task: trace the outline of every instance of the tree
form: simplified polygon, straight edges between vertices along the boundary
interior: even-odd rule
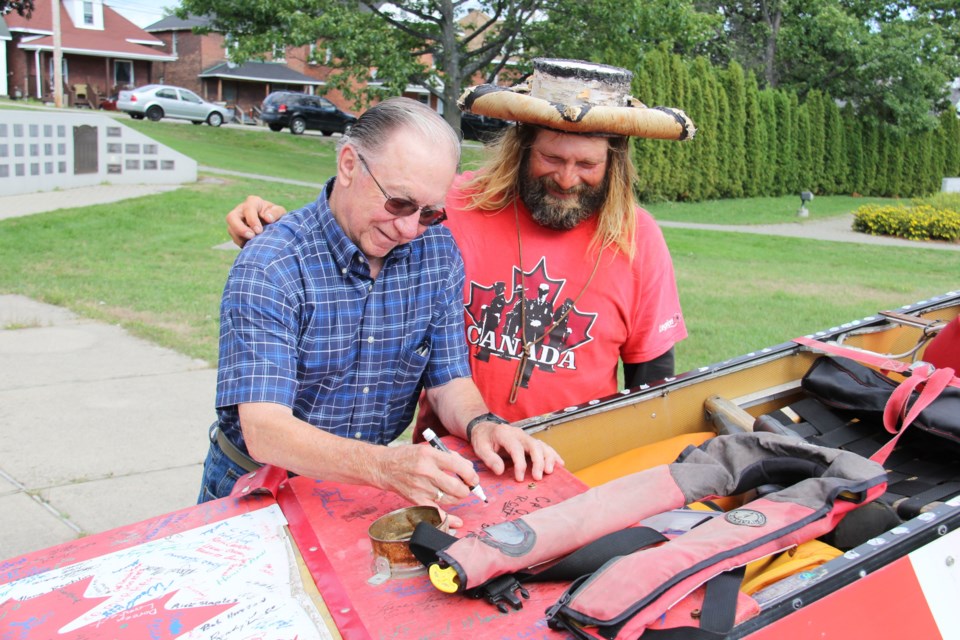
[[[410,84],[421,86],[442,101],[447,121],[459,127],[459,111],[455,106],[463,85],[479,74],[485,80],[492,80],[520,50],[520,31],[525,24],[547,8],[551,0],[536,0],[467,2],[463,0],[417,0],[388,4],[366,0],[183,0],[177,15],[211,15],[210,29],[224,33],[232,43],[231,58],[237,61],[263,57],[264,53],[283,46],[301,46],[322,42],[327,51],[317,51],[336,71],[327,82],[360,106],[389,95],[400,95]],[[468,11],[468,5],[479,11]]]
[[[694,46],[698,37],[687,32],[700,23],[688,0],[670,0],[578,3],[571,0],[414,0],[389,3],[362,0],[183,0],[178,15],[211,15],[211,29],[226,34],[232,43],[231,58],[237,61],[259,57],[278,46],[302,46],[322,41],[327,50],[318,52],[336,71],[327,82],[361,107],[372,99],[401,94],[409,84],[424,88],[442,101],[444,116],[453,127],[459,127],[459,109],[455,106],[464,86],[478,82],[493,83],[504,70],[515,80],[529,73],[529,60],[535,56],[574,57],[633,67],[642,44],[670,39],[685,46]],[[711,31],[697,26],[702,41]],[[641,23],[623,20],[625,11]]]
[[[647,52],[664,45],[672,52],[693,57],[708,50],[713,36],[721,21],[719,15],[709,15],[696,11],[691,0],[593,0],[589,2],[554,2],[545,15],[547,19],[533,21],[524,28],[524,50],[532,57],[541,56],[580,59],[633,69]]]
[[[0,16],[5,15],[15,10],[20,16],[30,17],[34,8],[34,0],[0,0]]]
[[[762,77],[768,87],[794,89],[803,100],[809,92],[816,89],[836,99],[853,102],[861,117],[891,124],[908,132],[928,130],[936,124],[935,114],[943,108],[950,81],[960,74],[960,18],[956,4],[935,0],[755,0],[747,2],[714,2],[699,0],[696,5],[700,11],[722,15],[724,20],[717,37],[730,41],[726,48],[715,47],[714,63],[724,64],[733,59]]]

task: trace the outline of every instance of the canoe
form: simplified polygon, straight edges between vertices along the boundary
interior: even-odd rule
[[[280,469],[268,467],[240,479],[233,496],[0,562],[0,638],[528,638],[561,639],[575,636],[549,627],[545,614],[570,585],[559,581],[531,584],[518,608],[436,589],[421,567],[403,568],[380,555],[370,525],[406,506],[397,496],[372,489],[304,478],[290,478]],[[524,429],[558,449],[568,466],[539,482],[518,482],[479,469],[490,504],[471,498],[448,509],[465,520],[464,533],[547,509],[617,478],[671,462],[688,446],[703,443],[720,432],[749,432],[771,416],[790,416],[810,398],[800,381],[830,348],[894,370],[923,359],[929,340],[960,314],[960,291],[897,308],[643,386],[521,422]],[[960,459],[928,439],[904,444],[898,450],[918,459],[910,473],[891,467],[888,492],[880,500],[898,519],[889,529],[846,532],[845,544],[825,537],[832,552],[792,571],[767,572],[750,595],[757,609],[722,635],[731,638],[877,637],[960,638]],[[470,458],[473,454],[462,442],[446,438],[449,447]],[[890,434],[870,432],[864,440],[882,443]],[[923,491],[907,492],[911,482],[936,497],[923,503]]]

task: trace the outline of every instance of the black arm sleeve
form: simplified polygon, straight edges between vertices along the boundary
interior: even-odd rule
[[[626,388],[632,388],[674,375],[675,361],[674,349],[672,346],[668,351],[650,361],[639,363],[624,363],[624,380]]]

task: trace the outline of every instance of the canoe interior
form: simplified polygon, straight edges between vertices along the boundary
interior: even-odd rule
[[[565,460],[568,469],[575,472],[602,462],[625,451],[652,444],[677,435],[715,430],[704,407],[706,398],[716,395],[731,401],[754,417],[785,406],[801,398],[800,380],[819,355],[791,342],[761,350],[740,358],[680,374],[675,378],[645,389],[632,390],[573,409],[526,421],[526,429],[558,450]],[[879,315],[816,334],[816,339],[836,341],[845,345],[884,354],[904,354],[923,339],[924,329],[891,321]],[[923,306],[915,305],[897,310],[928,320],[950,321],[960,313],[960,293],[951,293]],[[922,360],[924,346],[915,355]]]

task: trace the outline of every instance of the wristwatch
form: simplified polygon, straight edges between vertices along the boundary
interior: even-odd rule
[[[469,421],[466,427],[465,433],[467,442],[472,444],[472,433],[474,428],[479,424],[483,422],[492,422],[498,424],[510,424],[507,420],[491,412],[487,412],[476,417]]]

